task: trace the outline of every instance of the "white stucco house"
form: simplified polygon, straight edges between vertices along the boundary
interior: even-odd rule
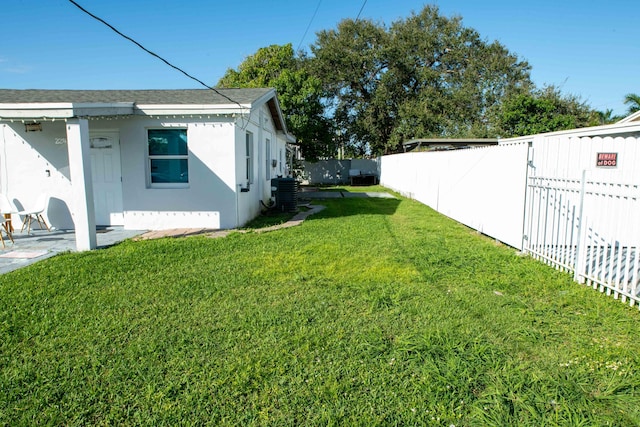
[[[60,229],[75,229],[78,250],[96,248],[96,225],[115,226],[138,230],[157,230],[175,228],[196,228],[227,229],[242,225],[259,214],[261,203],[271,197],[270,178],[287,175],[286,146],[296,139],[288,133],[275,90],[264,88],[247,89],[155,90],[0,90],[0,191],[18,206],[31,204],[43,193],[49,200],[45,215],[51,225]]]

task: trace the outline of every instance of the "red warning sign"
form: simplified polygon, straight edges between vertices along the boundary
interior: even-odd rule
[[[599,167],[617,167],[617,154],[619,153],[597,153],[597,159],[596,166]]]

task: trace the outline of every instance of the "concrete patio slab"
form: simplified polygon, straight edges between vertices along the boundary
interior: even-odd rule
[[[7,238],[5,249],[0,248],[0,275],[23,267],[64,252],[72,252],[76,251],[75,235],[73,230],[32,230],[30,234],[17,232],[13,233],[14,241],[13,245]],[[97,235],[98,249],[110,246],[128,239],[140,240],[155,239],[167,237],[185,237],[195,235],[206,235],[213,238],[226,236],[234,232],[245,233],[249,230],[216,230],[197,228],[189,228],[155,231],[133,230],[125,230],[121,227],[106,227],[98,230]],[[391,194],[374,192],[362,193],[316,191],[314,192],[305,192],[303,198],[309,199],[363,197],[395,198]],[[317,205],[307,205],[307,210],[299,213],[285,223],[253,231],[258,233],[267,232],[299,225],[309,216],[322,210],[325,206]]]
[[[217,231],[213,229],[197,228],[183,228],[179,229],[174,229],[160,230],[148,231],[140,235],[135,237],[134,240],[146,240],[157,239],[167,237],[171,237],[175,238],[180,237],[184,237],[209,233]]]
[[[385,192],[358,192],[336,191],[307,191],[298,193],[298,198],[305,200],[326,199],[349,198],[396,198],[392,195]]]
[[[342,192],[338,191],[309,191],[305,192],[298,192],[298,199],[308,200],[315,199],[330,199],[343,198]]]
[[[7,273],[64,252],[76,252],[76,240],[74,230],[52,230],[52,231],[32,229],[30,234],[17,231],[13,233],[14,244],[5,237],[5,248],[0,247],[0,274]],[[143,233],[145,231],[131,230],[125,230],[121,227],[108,227],[97,229],[97,243],[98,249],[110,246]]]
[[[343,197],[348,198],[388,198],[395,199],[395,196],[385,192],[343,192]]]

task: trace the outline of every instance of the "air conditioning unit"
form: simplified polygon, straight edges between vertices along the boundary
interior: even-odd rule
[[[297,212],[297,181],[293,178],[273,178],[271,181],[272,196],[275,196],[275,208],[283,212]]]

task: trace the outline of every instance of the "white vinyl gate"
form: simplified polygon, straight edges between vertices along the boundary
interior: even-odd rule
[[[527,187],[527,205],[525,215],[525,231],[523,250],[538,259],[564,271],[572,271],[576,280],[629,303],[632,307],[636,303],[640,304],[640,286],[639,282],[640,256],[638,249],[640,241],[640,192],[637,184],[607,183],[589,179],[584,171],[579,179],[548,177],[529,177]]]

